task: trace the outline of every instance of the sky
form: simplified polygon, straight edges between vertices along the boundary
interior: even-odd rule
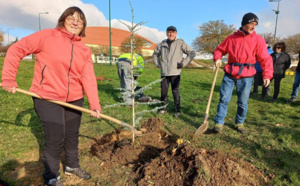
[[[265,33],[270,32],[274,34],[276,19],[276,14],[273,10],[277,10],[278,3],[267,0],[188,0],[95,0],[0,0],[0,29],[4,34],[3,46],[17,38],[20,39],[33,33],[39,31],[39,25],[41,29],[50,28],[55,28],[58,19],[65,9],[71,6],[77,6],[82,9],[86,16],[87,20],[87,26],[109,26],[109,3],[110,1],[111,23],[111,27],[128,30],[126,26],[120,21],[131,24],[132,20],[131,4],[134,10],[134,24],[141,22],[145,22],[136,33],[156,43],[160,42],[166,38],[166,28],[171,25],[176,26],[178,33],[178,37],[184,40],[187,44],[191,45],[195,38],[200,36],[199,26],[210,21],[223,20],[225,24],[232,25],[236,28],[240,27],[243,15],[249,12],[255,13],[259,19],[259,24],[256,28],[257,33]],[[300,16],[300,0],[281,0],[279,4],[279,12],[277,26],[277,36],[285,37],[300,33],[300,21],[298,20]],[[49,14],[42,14],[47,11]]]

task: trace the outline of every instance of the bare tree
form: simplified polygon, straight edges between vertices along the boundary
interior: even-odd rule
[[[3,38],[4,40],[3,35],[4,35],[2,31],[0,29],[0,47],[2,46]]]
[[[110,50],[109,46],[104,46],[98,45],[96,46],[89,46],[89,47],[91,50],[93,54],[98,55],[103,54],[104,56],[108,56],[110,54]],[[117,55],[117,49],[113,48],[112,49],[112,55]]]
[[[275,44],[274,35],[275,34],[268,32],[270,33],[259,33],[259,35],[263,37],[265,40],[269,42],[269,44],[273,46]],[[282,36],[278,35],[276,37],[276,41],[279,41],[284,39]]]
[[[270,33],[259,33],[260,37],[261,36],[272,45],[274,45],[274,34],[269,32]]]
[[[284,41],[285,41],[287,48],[287,52],[291,54],[292,55],[298,54],[300,49],[300,33],[298,34],[296,34],[288,37],[283,40]]]
[[[100,50],[99,46],[89,46],[90,50],[91,48],[92,53],[96,55],[100,55]]]
[[[219,20],[215,21],[210,21],[199,26],[200,36],[195,39],[192,44],[194,48],[198,50],[199,51],[201,51],[209,53],[213,53],[217,46],[228,36],[232,34],[232,33],[237,30],[232,26],[234,25],[226,25],[223,20]]]
[[[142,53],[142,48],[145,42],[142,38],[135,36],[134,35],[132,40],[133,44],[133,49],[134,53]],[[124,39],[121,44],[120,51],[122,53],[130,53],[131,48],[127,46],[130,46],[131,38],[132,37],[128,37]]]

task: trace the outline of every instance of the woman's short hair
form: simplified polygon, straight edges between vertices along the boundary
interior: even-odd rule
[[[87,36],[85,34],[85,30],[87,23],[85,16],[83,12],[80,8],[73,6],[74,7],[70,7],[65,10],[62,14],[58,20],[57,27],[59,29],[63,28],[67,17],[74,14],[76,11],[79,14],[80,18],[83,22],[83,25],[82,30],[79,34],[79,36],[83,37]]]
[[[282,52],[285,52],[286,48],[286,46],[285,42],[279,42],[275,43],[273,47],[273,51],[275,52],[277,47],[280,47]]]

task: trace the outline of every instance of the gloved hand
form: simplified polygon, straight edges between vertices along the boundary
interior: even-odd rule
[[[222,60],[218,59],[219,60],[215,61],[215,66],[218,67],[218,66],[221,67],[222,65]]]
[[[178,62],[177,64],[177,68],[180,69],[184,68],[183,67],[183,63],[182,62]]]

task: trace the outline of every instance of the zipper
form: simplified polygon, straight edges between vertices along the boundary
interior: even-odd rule
[[[40,83],[41,87],[43,88],[42,84],[44,77],[44,71],[46,67],[46,64],[43,68],[41,73],[42,77]]]
[[[72,64],[73,58],[73,42],[72,41],[75,36],[75,34],[73,34],[73,36],[70,41],[70,42],[72,45],[71,51],[71,55],[70,66],[68,72],[68,87],[66,101],[67,103],[69,95],[70,81],[70,72]]]

